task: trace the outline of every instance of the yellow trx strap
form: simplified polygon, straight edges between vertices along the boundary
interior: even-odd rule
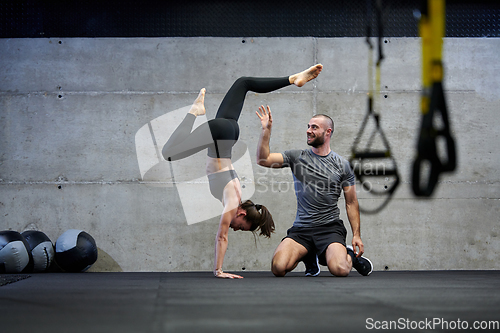
[[[456,166],[455,142],[451,135],[442,82],[443,78],[442,52],[443,38],[445,34],[445,0],[428,0],[423,2],[423,6],[419,23],[419,32],[422,43],[422,86],[421,107],[422,119],[419,138],[417,146],[417,155],[413,163],[412,186],[416,196],[431,196],[438,181],[440,173],[454,170]],[[446,140],[446,159],[442,158],[443,154],[438,154],[437,140],[440,136]],[[424,172],[422,166],[425,162],[430,165],[425,183],[422,177]],[[436,115],[440,115],[442,120],[442,127],[436,129],[434,119]]]

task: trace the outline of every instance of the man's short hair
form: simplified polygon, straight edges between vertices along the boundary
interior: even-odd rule
[[[317,118],[322,117],[326,119],[329,123],[330,128],[332,129],[332,134],[334,131],[334,123],[333,119],[329,116],[324,114],[317,114],[313,116],[313,118]]]

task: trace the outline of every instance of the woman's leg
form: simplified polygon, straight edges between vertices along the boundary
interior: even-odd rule
[[[207,122],[201,125],[192,132],[191,131],[197,116],[205,114],[204,102],[205,90],[203,87],[200,92],[197,98],[193,104],[189,112],[181,123],[172,134],[162,149],[162,155],[167,160],[176,160],[184,158],[194,154],[208,147],[213,144],[210,128]]]
[[[196,116],[205,114],[204,99],[205,93],[205,89],[203,88],[191,108],[188,115],[173,133],[165,145],[162,150],[163,157],[167,160],[176,160],[187,157],[211,146],[213,151],[218,151],[217,147],[214,142],[221,141],[228,142],[230,148],[238,138],[239,129],[237,124],[247,92],[251,91],[259,93],[265,93],[280,89],[291,84],[294,84],[300,87],[309,81],[317,77],[322,69],[322,65],[318,64],[302,72],[287,77],[277,78],[259,78],[243,77],[235,81],[233,85],[227,93],[222,102],[217,113],[216,118],[222,118],[236,121],[225,129],[218,129],[220,124],[217,120],[205,123],[191,132]],[[217,153],[211,157],[229,157],[230,153],[221,155]]]
[[[241,77],[236,80],[226,94],[217,111],[216,118],[234,119],[237,122],[241,113],[246,95],[248,91],[251,91],[259,93],[267,93],[284,87],[290,85],[289,77],[275,78],[265,78]]]
[[[309,81],[317,77],[322,69],[322,64],[313,66],[302,72],[290,76],[277,78],[266,78],[242,77],[236,80],[225,96],[220,106],[216,115],[216,118],[222,118],[231,119],[238,121],[240,115],[242,110],[247,91],[251,91],[261,93],[268,93],[280,89],[289,85],[294,84],[300,87]]]

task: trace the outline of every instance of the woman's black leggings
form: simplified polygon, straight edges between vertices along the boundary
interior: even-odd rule
[[[215,118],[201,125],[191,132],[196,116],[188,113],[182,122],[176,129],[162,149],[163,157],[167,160],[176,160],[184,158],[196,153],[204,149],[208,148],[208,156],[215,158],[230,158],[232,146],[235,144],[239,137],[239,128],[237,122],[241,113],[246,95],[248,91],[260,93],[268,93],[290,85],[289,77],[273,78],[265,78],[241,77],[234,82],[232,86],[226,94],[220,105]]]

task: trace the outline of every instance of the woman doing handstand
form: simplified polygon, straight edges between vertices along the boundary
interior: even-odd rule
[[[241,203],[241,186],[231,161],[231,151],[239,136],[238,122],[247,92],[267,93],[294,84],[299,87],[318,76],[322,69],[322,64],[317,64],[302,72],[287,77],[269,78],[242,77],[236,80],[225,96],[218,110],[215,118],[201,125],[192,131],[196,117],[205,114],[204,100],[206,89],[202,89],[185,118],[173,133],[162,149],[162,155],[166,160],[173,161],[187,157],[204,149],[208,149],[206,170],[212,195],[221,201],[224,206],[215,242],[215,250],[214,273],[216,277],[225,278],[243,278],[239,275],[222,272],[222,267],[225,254],[228,244],[228,234],[229,228],[254,232],[260,229],[260,234],[269,237],[274,230],[274,223],[271,215],[265,206],[256,204],[249,200]]]

